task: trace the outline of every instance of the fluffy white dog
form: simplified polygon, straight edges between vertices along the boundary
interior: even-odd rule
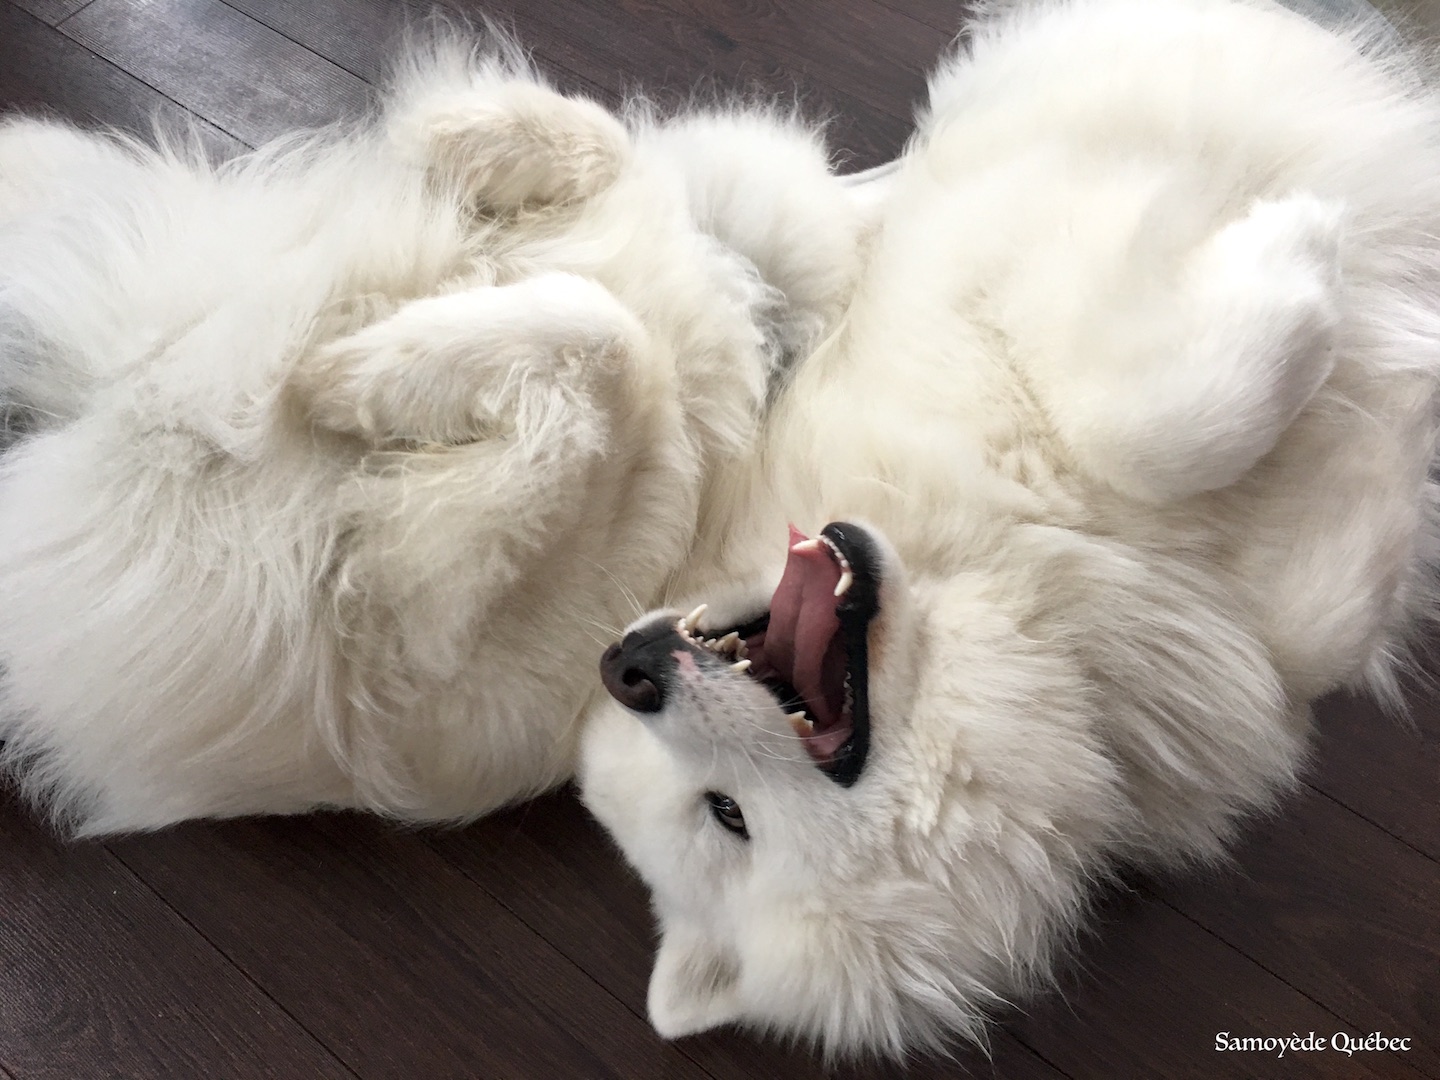
[[[773,376],[839,316],[856,272],[858,215],[812,130],[775,112],[732,110],[659,122],[638,112],[627,122],[546,89],[513,47],[496,41],[477,54],[452,38],[412,56],[379,119],[354,131],[293,138],[213,169],[196,155],[18,118],[0,125],[0,389],[6,449],[0,461],[0,734],[5,762],[32,798],[81,834],[149,828],[196,816],[360,806],[415,819],[465,819],[570,776],[581,710],[599,692],[594,653],[643,604],[652,604],[691,543],[708,491],[749,452]]]
[[[663,937],[648,996],[654,1026],[670,1037],[733,1022],[816,1041],[833,1053],[904,1050],[980,1033],[986,1009],[1036,981],[1083,915],[1092,885],[1118,863],[1171,863],[1215,857],[1244,814],[1270,803],[1303,763],[1313,698],[1344,685],[1390,692],[1407,641],[1430,610],[1437,531],[1431,482],[1440,355],[1440,103],[1417,68],[1364,27],[1332,34],[1264,0],[1050,0],[986,21],[934,79],[923,129],[896,172],[847,315],[778,399],[756,452],[713,493],[696,546],[674,583],[680,606],[639,620],[601,662],[615,704],[592,717],[581,744],[584,798],[652,888]]]
[[[581,719],[596,697],[592,641],[640,602],[691,601],[643,619],[601,661],[612,697],[586,724],[580,764],[586,799],[653,887],[663,932],[649,1008],[667,1036],[734,1022],[813,1038],[832,1052],[892,1052],[980,1031],[986,1008],[1040,977],[1109,867],[1214,856],[1242,815],[1273,800],[1303,760],[1311,699],[1341,684],[1390,690],[1407,639],[1430,608],[1437,525],[1430,481],[1440,360],[1440,105],[1415,67],[1366,33],[1330,34],[1262,0],[1045,0],[985,24],[936,78],[920,136],[892,176],[852,197],[805,126],[762,111],[625,121],[548,91],[504,45],[478,56],[444,43],[411,62],[378,120],[354,132],[291,139],[213,170],[195,156],[22,119],[0,127],[0,651],[4,760],[34,799],[81,833],[148,828],[191,817],[352,805],[416,819],[463,819],[561,780],[573,767]]]

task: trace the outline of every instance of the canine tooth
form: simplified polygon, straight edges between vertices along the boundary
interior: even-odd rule
[[[837,563],[843,571],[849,571],[853,568],[846,557],[837,545],[827,537],[823,536],[819,538],[829,549]]]
[[[737,672],[745,672],[751,667],[752,663],[749,659],[743,659],[734,663],[730,666],[730,670]]]
[[[686,616],[681,621],[686,624],[688,630],[692,630],[698,627],[698,622],[708,609],[708,605],[703,603],[699,605]]]
[[[823,542],[821,538],[812,538],[798,542],[790,547],[790,552],[800,554],[811,552],[819,550]]]
[[[844,569],[842,573],[833,593],[836,598],[843,596],[850,588],[854,579],[854,574],[850,569]]]
[[[814,733],[814,724],[803,711],[786,715],[786,719],[798,737],[805,738]]]

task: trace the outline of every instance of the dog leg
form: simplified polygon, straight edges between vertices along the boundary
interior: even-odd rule
[[[1340,283],[1340,207],[1303,194],[1275,201],[1263,200],[1194,250],[1179,274],[1173,294],[1152,296],[1143,303],[1095,313],[1095,324],[1111,324],[1075,351],[1066,370],[1045,371],[1035,380],[1060,433],[1085,469],[1127,495],[1159,504],[1233,484],[1267,454],[1331,373]]]
[[[698,225],[754,265],[761,278],[784,296],[786,304],[779,329],[783,350],[799,355],[833,327],[850,298],[861,263],[861,236],[876,214],[874,200],[861,197],[830,171],[827,149],[818,133],[798,120],[777,115],[734,113],[688,117],[671,123],[648,135],[684,178],[691,211]]]
[[[582,99],[566,97],[533,82],[512,78],[485,83],[477,78],[477,84],[458,93],[452,89],[423,94],[397,110],[386,125],[391,141],[445,184],[452,185],[470,202],[480,208],[504,212],[577,202],[600,193],[616,179],[629,156],[629,136],[622,124],[601,106]]]
[[[346,488],[347,516],[355,523],[340,580],[368,615],[353,615],[361,623],[384,611],[385,625],[373,635],[377,649],[398,638],[439,664],[473,634],[473,619],[566,544],[602,542],[618,514],[638,514],[654,502],[685,502],[684,479],[651,458],[681,440],[671,367],[657,359],[638,321],[600,285],[572,275],[549,274],[506,287],[484,287],[416,302],[321,352],[296,390],[318,425],[363,437],[378,447]]]
[[[630,313],[601,285],[571,274],[551,273],[506,286],[483,286],[414,301],[387,317],[319,350],[298,368],[291,382],[309,416],[322,427],[359,436],[377,445],[451,445],[512,437],[527,419],[586,396],[600,380],[640,347],[644,332]]]
[[[528,663],[546,651],[562,667],[592,645],[585,618],[623,621],[625,589],[650,593],[688,541],[697,495],[669,354],[654,347],[630,312],[599,285],[571,275],[551,274],[508,286],[484,288],[417,302],[325,351],[309,403],[317,422],[379,443],[342,486],[340,514],[349,525],[333,576],[334,602],[357,671],[364,671],[365,691],[382,705],[351,718],[357,732],[374,722],[374,746],[388,746],[387,718],[424,685],[438,696],[463,683],[469,703],[488,702],[517,729],[480,753],[498,777],[503,753],[517,754],[517,776],[559,753],[547,709],[564,706],[565,678],[548,688],[545,666],[512,668],[475,650],[508,639],[523,642]],[[469,788],[461,807],[482,798]],[[526,727],[526,709],[542,718]]]

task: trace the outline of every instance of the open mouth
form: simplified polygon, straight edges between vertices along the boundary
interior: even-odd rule
[[[838,783],[848,787],[860,777],[868,755],[870,735],[867,628],[879,609],[879,557],[871,539],[861,528],[844,523],[830,523],[812,540],[791,525],[787,563],[767,614],[709,637],[695,632],[704,607],[679,620],[675,630],[690,643],[732,660],[732,667],[765,686],[774,695],[794,731],[821,770]]]

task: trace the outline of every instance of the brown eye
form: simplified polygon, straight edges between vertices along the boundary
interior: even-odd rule
[[[745,840],[750,839],[744,817],[738,803],[727,795],[713,791],[706,793],[705,797],[708,803],[713,817],[728,830]]]

